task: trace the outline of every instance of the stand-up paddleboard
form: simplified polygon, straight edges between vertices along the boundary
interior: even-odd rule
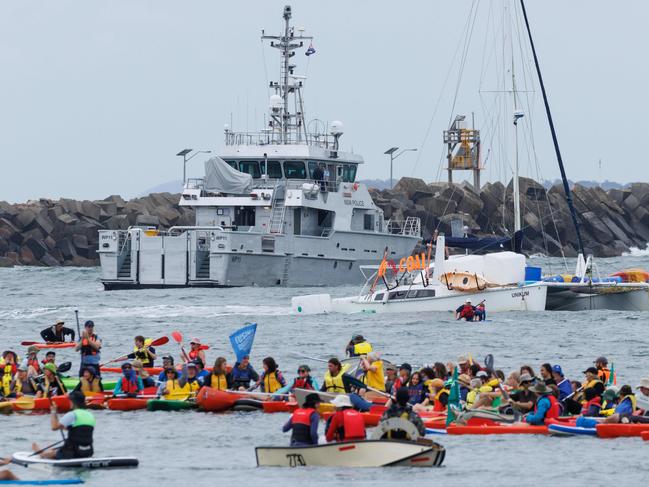
[[[33,456],[33,452],[15,452],[12,457],[12,463],[27,467],[30,465],[46,465],[55,467],[70,468],[85,468],[89,469],[108,468],[136,467],[139,463],[138,459],[134,457],[95,457],[68,459],[63,460],[45,459],[38,456]]]
[[[81,484],[85,482],[81,479],[77,478],[73,478],[69,479],[56,479],[34,480],[0,480],[0,485],[68,485]]]
[[[554,424],[550,424],[548,427],[548,431],[550,435],[557,436],[574,436],[578,435],[585,436],[596,436],[597,432],[596,428],[590,428],[580,427],[572,425]]]

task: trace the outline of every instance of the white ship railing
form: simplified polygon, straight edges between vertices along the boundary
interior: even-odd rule
[[[417,217],[407,217],[405,221],[403,220],[394,220],[392,219],[388,220],[387,225],[388,233],[405,235],[412,236],[421,236],[421,220]]]
[[[225,142],[226,146],[274,145],[297,144],[314,146],[327,149],[330,148],[335,149],[335,138],[330,134],[307,134],[291,131],[285,134],[283,134],[278,131],[242,132],[227,131],[225,135]]]

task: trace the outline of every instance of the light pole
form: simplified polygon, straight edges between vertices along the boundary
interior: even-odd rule
[[[186,166],[187,162],[197,155],[203,153],[211,153],[211,150],[205,150],[197,151],[189,157],[186,156],[194,150],[187,148],[176,154],[183,157],[183,187],[186,182]]]
[[[417,148],[402,149],[402,150],[395,154],[399,147],[392,147],[387,150],[383,153],[390,156],[390,189],[393,189],[393,161],[401,155],[406,152],[413,151],[417,151]]]

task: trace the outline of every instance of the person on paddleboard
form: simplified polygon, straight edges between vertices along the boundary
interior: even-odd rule
[[[55,324],[41,331],[40,335],[46,343],[59,343],[68,341],[73,342],[75,341],[75,330],[65,327],[64,326],[65,322],[61,319],[57,319]],[[69,340],[65,339],[69,336]]]
[[[81,362],[79,372],[79,377],[83,376],[83,369],[90,364],[96,368],[98,376],[101,376],[99,365],[100,363],[100,351],[102,346],[102,342],[98,335],[95,332],[95,326],[93,320],[87,320],[84,325],[84,330],[81,334],[80,340],[75,347],[75,351],[79,351],[81,355]]]
[[[85,458],[90,457],[94,454],[93,445],[93,433],[96,422],[93,414],[85,409],[85,396],[80,391],[74,391],[68,395],[74,410],[67,413],[59,420],[57,413],[56,403],[52,402],[51,409],[51,427],[53,431],[60,430],[66,430],[68,434],[61,447],[48,449],[39,454],[42,458],[53,459],[62,459]],[[35,452],[41,450],[37,444],[33,443],[32,448]]]
[[[318,445],[318,429],[320,418],[317,410],[321,400],[318,394],[312,393],[306,396],[303,406],[295,410],[290,418],[281,430],[285,433],[292,430],[290,442],[291,446]]]
[[[354,409],[349,397],[341,394],[337,396],[332,400],[332,404],[336,407],[336,412],[329,421],[326,430],[326,438],[327,442],[339,442],[343,441],[364,440],[366,437],[365,425],[364,418],[358,410]]]

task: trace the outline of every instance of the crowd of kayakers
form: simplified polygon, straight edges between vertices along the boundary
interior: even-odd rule
[[[297,389],[311,391],[284,426],[284,431],[292,431],[291,444],[317,444],[319,419],[318,406],[322,401],[331,402],[337,411],[328,418],[325,434],[328,442],[365,438],[365,426],[361,413],[369,411],[375,403],[385,404],[384,419],[400,418],[412,423],[421,434],[426,433],[421,415],[453,413],[459,423],[467,412],[488,411],[537,426],[563,415],[578,415],[590,425],[599,422],[649,422],[649,377],[643,378],[635,389],[628,385],[618,387],[616,373],[610,369],[607,357],[599,357],[583,371],[583,380],[568,380],[559,364],[544,363],[536,370],[527,364],[508,373],[494,367],[489,355],[481,364],[470,356],[460,356],[457,361],[416,366],[404,362],[398,365],[384,359],[362,335],[354,334],[344,350],[344,357],[325,360],[303,355],[305,359],[325,361],[327,369],[321,382],[312,375],[308,364],[298,366],[295,378],[287,380],[273,357],[264,357],[258,374],[246,353],[230,367],[225,357],[217,357],[212,367],[206,368],[206,346],[197,337],[191,338],[188,352],[182,346],[179,363],[170,354],[159,358],[154,345],[165,342],[135,335],[133,350],[109,362],[121,361],[120,376],[114,387],[113,397],[139,397],[146,388],[155,388],[157,398],[191,400],[204,387],[225,391],[246,391],[263,400],[288,400]],[[91,320],[85,322],[83,332],[73,346],[80,354],[79,382],[73,391],[67,391],[53,350],[48,351],[39,360],[40,348],[34,345],[28,347],[24,359],[11,349],[4,352],[0,361],[2,380],[0,395],[6,399],[28,396],[51,397],[69,393],[75,409],[83,409],[83,398],[103,391],[101,355],[102,343]],[[71,435],[73,444],[64,455],[78,455],[78,437],[92,446],[92,428],[88,442],[87,427],[95,422],[82,412],[52,426],[71,428],[84,426],[85,435]],[[64,342],[66,338],[75,339],[74,330],[67,329],[61,319],[41,333],[41,337]],[[162,360],[161,372],[153,373],[152,368],[157,360]]]

